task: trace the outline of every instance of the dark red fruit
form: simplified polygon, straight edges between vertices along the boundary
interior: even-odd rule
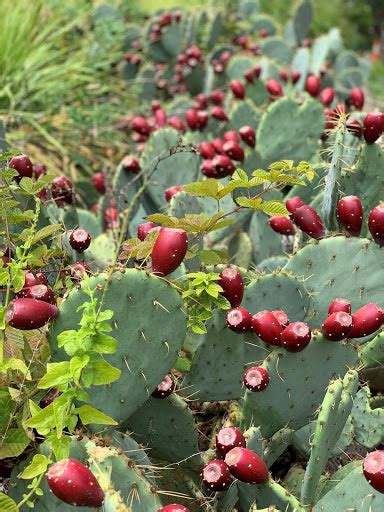
[[[223,145],[223,150],[227,156],[236,161],[240,161],[240,162],[244,160],[245,156],[243,148],[236,142],[235,142],[231,140],[226,142]]]
[[[156,398],[163,399],[168,397],[169,396],[174,392],[176,384],[170,375],[166,375],[162,382],[158,385],[152,393],[152,396]]]
[[[217,173],[213,166],[212,161],[213,160],[208,159],[203,162],[203,163],[200,167],[201,172],[206,176],[209,178],[218,178]]]
[[[226,121],[228,120],[228,116],[227,115],[221,106],[216,106],[212,108],[211,115],[214,118],[220,121]]]
[[[203,159],[213,159],[216,153],[214,147],[208,142],[202,142],[199,147],[199,152]]]
[[[371,210],[368,219],[368,227],[374,241],[382,247],[384,244],[384,202]]]
[[[277,346],[280,346],[281,342],[281,334],[283,330],[279,322],[275,316],[269,311],[263,310],[253,315],[252,320],[252,327],[254,332],[260,339],[266,343]]]
[[[225,98],[225,94],[221,91],[219,90],[215,90],[211,92],[210,98],[211,102],[216,105],[221,105],[223,102]]]
[[[269,372],[262,367],[251,367],[244,373],[243,380],[245,387],[249,390],[253,392],[258,392],[264,390],[268,386],[269,382]]]
[[[182,120],[177,116],[171,116],[168,121],[168,125],[175,129],[184,133],[186,130],[185,126]]]
[[[349,96],[349,102],[358,110],[362,110],[363,106],[364,106],[365,98],[364,93],[362,89],[358,87],[354,87],[356,88],[352,88],[352,89]]]
[[[220,274],[220,279],[218,282],[219,286],[221,286],[223,290],[222,294],[230,303],[233,308],[238,307],[241,303],[243,297],[244,289],[244,283],[243,279],[241,275],[236,269],[232,268],[225,268]]]
[[[280,234],[283,235],[294,235],[295,233],[295,228],[290,218],[286,216],[273,216],[269,218],[269,223],[271,227],[275,232]]]
[[[223,178],[232,175],[235,169],[235,167],[232,161],[228,156],[224,155],[216,155],[212,160],[212,166],[216,173],[218,178]]]
[[[255,484],[259,484],[266,483],[269,479],[268,468],[262,459],[254,452],[248,449],[241,447],[235,447],[226,454],[225,461],[232,475],[236,478],[243,482]]]
[[[321,328],[323,337],[329,340],[334,341],[339,341],[343,339],[347,338],[352,328],[352,318],[349,313],[343,312],[337,312],[333,313],[326,318]]]
[[[321,91],[319,98],[321,103],[325,106],[328,106],[333,102],[335,95],[334,89],[331,87],[327,87]]]
[[[203,469],[201,474],[202,482],[206,487],[212,491],[218,492],[227,490],[230,486],[233,480],[227,465],[223,460],[218,459],[214,459],[205,465]]]
[[[158,511],[161,512],[192,512],[188,508],[182,505],[178,504],[171,504],[163,507]]]
[[[96,190],[102,195],[104,195],[106,191],[105,182],[105,177],[103,173],[101,172],[97,172],[99,173],[95,173],[92,177],[92,182]]]
[[[254,75],[253,70],[248,70],[243,73],[244,78],[246,79],[248,83],[253,83],[254,79]]]
[[[291,75],[291,79],[293,84],[296,84],[300,78],[301,76],[301,72],[299,71],[293,71]]]
[[[224,133],[223,138],[225,142],[230,141],[234,141],[232,142],[238,143],[239,141],[237,132],[233,130],[229,130]]]
[[[165,193],[164,191],[166,201],[169,202],[173,196],[179,192],[184,190],[184,186],[180,185],[175,185],[165,190]]]
[[[32,272],[28,271],[24,271],[24,274],[25,278],[24,283],[23,290],[35,285],[43,284],[47,286],[48,286],[48,282],[47,280],[41,272],[36,273],[36,278],[35,276]]]
[[[72,231],[69,240],[71,247],[76,251],[80,253],[85,251],[90,245],[91,241],[91,237],[87,231],[81,228],[79,228]]]
[[[293,322],[286,327],[283,331],[281,335],[281,345],[289,352],[297,352],[301,351],[306,348],[309,343],[311,339],[311,332],[308,326],[303,322]]]
[[[6,315],[6,320],[9,325],[18,329],[25,330],[31,330],[40,328],[47,324],[52,319],[57,317],[59,313],[58,308],[54,305],[43,301],[30,298],[17,298],[10,302]]]
[[[338,201],[337,215],[338,221],[340,226],[344,228],[347,232],[353,236],[359,236],[362,227],[363,217],[363,209],[362,204],[360,200],[357,196],[346,196]]]
[[[217,433],[215,441],[216,441],[216,447],[219,453],[224,456],[232,449],[239,446],[242,447],[246,447],[246,441],[243,435],[239,429],[235,427],[224,427]]]
[[[208,112],[202,110],[198,110],[196,113],[197,117],[197,127],[200,131],[204,129],[207,126],[209,118]]]
[[[126,172],[131,173],[136,173],[140,171],[141,167],[137,158],[133,156],[128,156],[123,159],[122,164],[123,167]]]
[[[51,404],[52,402],[62,394],[63,393],[56,388],[51,388],[48,392],[41,400],[38,405],[42,408],[44,408]]]
[[[73,204],[73,186],[71,181],[65,176],[60,176],[53,179],[51,185],[51,190],[52,196],[58,206],[65,204]]]
[[[198,116],[196,111],[191,109],[192,110],[188,110],[184,113],[185,119],[189,128],[193,131],[197,130],[199,127],[199,121]]]
[[[319,77],[315,75],[309,75],[306,80],[305,86],[305,90],[312,96],[314,97],[318,96],[320,89],[321,83]]]
[[[144,117],[137,116],[132,119],[131,124],[131,128],[136,132],[142,135],[149,135],[151,131],[151,127],[147,121]]]
[[[243,142],[254,149],[256,142],[256,135],[254,129],[250,126],[244,126],[239,129],[239,134]]]
[[[331,303],[328,310],[328,314],[330,315],[337,312],[345,312],[349,314],[351,314],[351,304],[349,300],[341,298],[335,298]]]
[[[377,450],[367,454],[364,459],[363,466],[363,473],[369,484],[377,491],[384,494],[384,450]]]
[[[104,493],[92,472],[85,466],[76,460],[72,459],[63,459],[50,467],[47,473],[47,478],[48,484],[54,495],[65,503],[76,506],[83,506],[95,508],[101,507],[104,501]]]
[[[337,123],[337,117],[334,112],[334,111],[327,107],[325,109],[324,107],[325,123],[325,130],[332,130],[335,126]]]
[[[142,241],[144,241],[149,232],[153,229],[157,227],[156,226],[153,222],[145,222],[147,223],[143,223],[138,226],[137,233],[138,238]]]
[[[299,208],[305,204],[299,196],[296,196],[288,199],[287,198],[285,205],[288,211],[292,214],[294,214],[298,208]]]
[[[266,87],[271,96],[275,97],[279,97],[283,95],[283,91],[282,87],[280,83],[277,79],[272,79],[267,82]]]
[[[243,83],[239,80],[232,80],[230,83],[230,88],[234,96],[239,99],[244,99],[245,95],[245,88]]]
[[[156,128],[164,127],[167,123],[167,115],[165,111],[161,109],[157,109],[154,114]]]
[[[382,134],[384,130],[384,114],[380,112],[371,112],[366,115],[363,122],[363,134],[365,141],[369,144],[373,144]]]
[[[162,227],[155,242],[152,253],[152,271],[159,276],[165,276],[177,269],[182,262],[186,254],[188,246],[188,240],[186,232],[182,229],[177,229]]]
[[[324,237],[325,233],[323,224],[318,214],[313,208],[308,205],[304,205],[295,210],[294,216],[294,220],[297,226],[305,233],[315,239],[320,239]]]
[[[238,333],[249,332],[252,330],[252,316],[249,311],[242,307],[237,307],[228,311],[226,319],[227,327],[233,331]]]
[[[69,276],[71,280],[75,283],[79,281],[83,278],[85,273],[86,274],[91,275],[91,270],[88,265],[83,262],[77,262],[69,267]]]
[[[212,140],[211,144],[217,154],[223,154],[223,145],[224,143],[222,139],[217,138]]]
[[[33,177],[34,175],[35,179],[39,179],[39,178],[47,173],[47,169],[45,165],[41,163],[38,163],[33,166]]]
[[[279,75],[281,80],[285,82],[286,84],[288,80],[288,72],[285,70],[280,70]]]
[[[32,177],[33,173],[33,166],[31,161],[27,155],[23,154],[11,158],[9,163],[9,167],[17,171],[19,175],[15,180],[20,181],[24,177]]]
[[[37,284],[23,289],[16,296],[21,297],[39,300],[53,304],[56,304],[55,294],[54,294],[53,290],[45,285],[41,284]]]
[[[254,65],[253,72],[256,78],[259,78],[262,71],[262,69],[260,65],[256,65],[255,67]]]
[[[377,305],[370,302],[355,312],[352,316],[353,327],[349,333],[349,338],[359,338],[367,336],[377,331],[381,326],[383,324],[384,318],[383,310]]]
[[[282,328],[284,329],[289,324],[289,320],[288,317],[284,311],[280,310],[273,310],[271,312],[277,320]]]
[[[353,135],[359,138],[361,138],[363,134],[363,128],[360,122],[356,119],[348,119],[346,125],[347,130]]]

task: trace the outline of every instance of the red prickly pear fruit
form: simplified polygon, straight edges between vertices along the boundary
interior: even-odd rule
[[[164,127],[167,123],[167,115],[165,111],[161,109],[157,109],[154,114],[155,121],[155,125],[157,128]]]
[[[145,118],[140,116],[139,116],[132,118],[131,124],[131,128],[136,132],[142,135],[149,135],[151,131],[151,127]]]
[[[71,247],[76,251],[80,253],[84,252],[90,246],[91,242],[91,237],[87,231],[81,228],[79,228],[72,231],[69,240]]]
[[[220,278],[218,282],[219,286],[224,290],[221,293],[229,302],[233,308],[240,306],[243,297],[244,289],[244,283],[243,279],[241,275],[236,269],[232,268],[225,268],[220,274]]]
[[[234,96],[239,99],[244,99],[245,95],[245,88],[243,84],[240,80],[232,80],[230,83],[230,88]]]
[[[212,166],[216,173],[218,178],[223,178],[232,175],[235,169],[235,167],[231,159],[226,155],[216,155],[212,160]]]
[[[262,71],[262,67],[260,65],[256,65],[255,67],[254,65],[253,72],[255,77],[258,78],[259,78]]]
[[[361,138],[363,134],[363,128],[360,122],[356,119],[348,119],[346,125],[347,130],[353,135],[359,138]]]
[[[233,481],[233,479],[228,468],[228,467],[224,461],[219,459],[214,459],[206,464],[203,469],[201,475],[203,485],[212,491],[218,492],[227,490],[230,486]]]
[[[345,115],[344,116],[348,114],[349,110],[346,104],[344,103],[340,103],[336,105],[333,112],[336,119],[338,119],[341,115]]]
[[[208,159],[203,162],[203,163],[200,167],[201,172],[206,176],[209,178],[218,178],[217,173],[213,166],[212,160]]]
[[[335,126],[337,122],[337,117],[334,112],[334,111],[327,107],[324,109],[325,121],[325,130],[332,130]]]
[[[254,332],[260,339],[266,343],[276,346],[281,346],[281,334],[283,330],[279,322],[275,316],[269,311],[263,310],[253,315],[252,320],[252,327]]]
[[[239,130],[239,134],[243,142],[252,148],[254,148],[256,143],[256,137],[255,130],[250,126],[247,125],[242,127]]]
[[[364,306],[355,312],[352,317],[353,326],[349,334],[348,338],[359,338],[367,336],[374,333],[380,328],[383,323],[384,319],[383,311],[377,304],[369,303]]]
[[[51,189],[52,197],[57,205],[60,206],[64,204],[73,204],[73,186],[71,181],[65,176],[60,176],[53,179],[51,183]]]
[[[179,192],[184,190],[184,186],[180,185],[175,185],[165,190],[164,194],[165,196],[166,201],[169,202],[173,196]]]
[[[362,204],[360,200],[357,196],[346,196],[339,200],[337,210],[337,216],[339,224],[342,227],[352,236],[359,236],[362,227],[363,217],[363,209]]]
[[[198,110],[196,113],[197,117],[197,126],[200,131],[204,129],[207,125],[208,124],[209,116],[207,112],[202,110]]]
[[[326,318],[321,328],[323,337],[331,341],[339,341],[343,339],[347,338],[352,328],[353,323],[351,315],[345,312],[337,312],[333,313]]]
[[[269,81],[268,81],[266,85],[266,87],[271,96],[275,97],[279,97],[283,95],[283,91],[282,87],[280,83],[277,79],[273,79]]]
[[[20,293],[24,290],[32,286],[42,284],[48,286],[48,282],[42,273],[40,272],[36,274],[36,278],[35,276],[32,272],[28,271],[24,271],[24,285],[22,291],[18,293]]]
[[[235,142],[230,140],[230,141],[225,142],[223,145],[223,150],[227,156],[236,161],[240,161],[241,162],[244,160],[245,156],[243,148],[240,146],[238,142]]]
[[[382,134],[384,130],[384,114],[380,112],[370,112],[365,116],[363,123],[363,134],[365,141],[369,144],[373,144]]]
[[[353,87],[349,95],[349,103],[353,105],[357,110],[362,110],[365,101],[365,97],[364,93],[362,89],[358,87],[354,88]]]
[[[103,173],[101,172],[97,172],[99,173],[95,173],[92,177],[92,182],[96,190],[99,194],[104,195],[106,191],[105,182],[105,177]]]
[[[153,100],[151,104],[151,110],[154,114],[157,110],[161,109],[161,105],[159,101],[157,100]]]
[[[186,254],[188,246],[188,242],[187,233],[182,229],[176,229],[164,227],[160,229],[159,234],[155,242],[152,253],[152,271],[159,276],[165,276],[177,269],[182,262]]]
[[[184,133],[186,130],[185,126],[182,120],[177,116],[171,116],[168,121],[168,125],[175,129]]]
[[[104,493],[98,482],[93,474],[88,468],[78,461],[73,459],[63,459],[50,467],[47,473],[47,478],[48,484],[54,495],[62,501],[68,504],[76,506],[84,506],[93,508],[97,508],[101,507],[104,501]]]
[[[77,262],[69,267],[69,276],[71,280],[75,283],[79,281],[83,278],[85,273],[86,274],[91,275],[91,270],[88,265],[83,262]]]
[[[249,311],[242,307],[237,307],[228,311],[226,318],[227,327],[233,331],[237,333],[241,333],[248,332],[252,331],[252,316]]]
[[[324,237],[325,233],[323,224],[318,214],[313,208],[308,205],[304,205],[295,210],[294,216],[294,220],[297,226],[305,233],[311,237],[315,239],[320,239]]]
[[[16,177],[16,181],[20,181],[24,177],[32,177],[33,173],[33,166],[31,161],[27,155],[23,154],[11,158],[8,166],[18,172],[18,176]]]
[[[309,343],[311,339],[311,332],[308,326],[303,322],[293,322],[286,327],[283,331],[281,335],[281,345],[289,352],[299,352],[306,348]]]
[[[246,442],[245,438],[239,429],[235,427],[224,427],[217,433],[215,441],[216,443],[216,447],[219,453],[224,456],[232,449],[239,446],[242,447],[246,447]]]
[[[244,373],[243,380],[245,387],[249,390],[253,392],[259,392],[263,390],[268,386],[269,382],[269,372],[262,367],[251,367]]]
[[[17,294],[17,297],[21,297],[40,300],[41,301],[47,302],[51,304],[56,304],[55,294],[54,294],[53,290],[45,285],[41,284],[37,284],[27,288],[23,288],[20,293]]]
[[[345,312],[349,314],[351,314],[351,304],[349,300],[341,298],[335,298],[331,303],[328,310],[328,314],[330,315],[334,313],[341,312]]]
[[[287,83],[288,81],[288,72],[285,70],[280,70],[279,73],[280,78],[283,82]]]
[[[137,158],[133,156],[128,156],[123,159],[122,164],[122,165],[124,169],[127,173],[138,173],[141,169],[141,167]]]
[[[291,214],[291,217],[293,217],[297,209],[304,205],[304,203],[300,197],[296,196],[291,198],[287,199],[285,205],[287,209]]]
[[[248,70],[243,73],[244,78],[248,81],[247,82],[252,84],[254,81],[254,74],[253,70]]]
[[[182,505],[178,504],[171,504],[163,507],[158,511],[161,512],[192,512],[188,508]]]
[[[40,163],[36,163],[33,167],[33,177],[34,175],[35,179],[39,179],[39,178],[47,173],[47,168],[44,164]]]
[[[26,330],[31,330],[40,328],[47,324],[52,319],[57,317],[59,313],[58,309],[55,305],[39,300],[31,298],[17,298],[10,302],[6,315],[6,320],[8,324],[17,329]]]
[[[364,459],[363,464],[363,473],[366,479],[371,486],[377,491],[384,494],[384,450],[377,450],[367,454]]]
[[[296,70],[292,72],[291,77],[292,83],[295,84],[297,83],[301,76],[301,72]]]
[[[198,94],[196,98],[197,101],[199,105],[199,109],[202,109],[207,108],[208,104],[208,100],[206,95],[204,94]]]
[[[216,153],[214,147],[208,142],[202,142],[199,147],[199,152],[203,159],[213,159]]]
[[[246,483],[259,484],[266,483],[269,479],[268,468],[262,459],[254,452],[246,448],[240,447],[235,447],[226,454],[225,461],[232,475],[241,481]]]
[[[223,102],[225,98],[225,94],[221,91],[219,90],[215,90],[211,92],[210,98],[211,102],[216,105],[221,105]]]
[[[232,142],[238,143],[239,141],[237,132],[233,130],[229,130],[224,133],[223,138],[225,142],[230,141],[234,141]]]
[[[224,142],[221,139],[217,138],[213,140],[212,140],[211,144],[217,154],[223,154],[223,146]]]
[[[283,329],[288,326],[289,322],[289,319],[285,312],[281,310],[273,310],[271,312],[277,320]]]
[[[320,93],[319,97],[320,101],[324,106],[328,106],[333,102],[335,95],[334,89],[332,87],[328,87],[324,89]]]
[[[221,106],[215,106],[212,108],[211,115],[212,117],[220,121],[226,121],[228,120],[228,116],[227,115]]]
[[[191,110],[187,110],[184,114],[186,122],[188,126],[192,131],[196,131],[198,129],[199,125],[199,121],[197,113],[195,110],[189,109]]]
[[[321,83],[319,77],[315,75],[309,75],[306,80],[305,86],[305,90],[312,96],[314,97],[318,96],[320,89]]]
[[[271,227],[275,232],[280,234],[283,235],[294,235],[295,233],[295,228],[290,218],[286,216],[273,216],[269,218],[269,223]]]
[[[143,223],[138,226],[137,233],[138,238],[142,241],[144,241],[149,232],[153,229],[157,227],[156,226],[153,222],[145,222],[147,223]]]
[[[269,33],[267,28],[263,28],[259,30],[259,36],[260,38],[264,38],[268,37]]]
[[[384,244],[384,202],[371,210],[368,219],[368,227],[373,239],[378,245],[383,246]]]
[[[170,375],[166,375],[162,382],[158,385],[152,393],[152,396],[156,398],[163,399],[167,398],[169,396],[174,392],[176,385],[174,381]]]

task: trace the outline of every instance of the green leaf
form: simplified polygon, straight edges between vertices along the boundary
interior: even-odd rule
[[[76,356],[72,357],[70,361],[70,375],[77,385],[78,384],[80,383],[80,379],[83,368],[88,364],[90,360],[90,356],[86,354],[82,354],[84,355]]]
[[[29,378],[31,377],[28,368],[24,362],[23,360],[16,358],[11,358],[13,357],[7,359],[1,364],[0,365],[0,373],[6,372],[9,370],[16,370],[21,372],[21,373]]]
[[[48,389],[54,387],[61,388],[70,382],[72,378],[70,371],[70,361],[64,361],[59,363],[49,363],[47,366],[47,371],[40,381],[37,387],[40,389]]]
[[[11,267],[12,271],[12,280],[11,280],[14,290],[16,293],[20,291],[23,288],[25,280],[25,276],[23,270],[20,268],[13,266]],[[12,261],[11,263],[10,267],[12,265]]]
[[[24,191],[30,194],[32,193],[34,186],[34,182],[31,178],[27,177],[23,177],[20,182],[19,185],[20,188]]]
[[[72,400],[76,392],[74,389],[70,389],[58,397],[53,401],[53,409],[55,426],[57,431],[57,436],[61,437],[63,429],[67,426],[67,418],[72,402]]]
[[[188,184],[183,188],[189,195],[201,197],[211,197],[218,200],[217,196],[219,191],[219,184],[217,180],[213,178],[208,179],[203,181]]]
[[[117,347],[117,340],[114,338],[112,336],[100,333],[97,333],[92,340],[92,350],[100,354],[111,354],[115,352]]]
[[[18,476],[18,478],[25,479],[31,479],[45,473],[50,462],[49,458],[44,455],[40,454],[36,454],[28,465]]]
[[[23,429],[11,428],[6,432],[5,437],[1,439],[0,446],[0,460],[8,457],[14,457],[18,456],[23,453],[26,448],[31,442]]]
[[[98,359],[93,362],[93,373],[94,371],[92,383],[94,385],[104,385],[109,384],[115,381],[119,378],[121,374],[121,370],[113,366],[104,359]]]
[[[40,410],[30,418],[24,422],[24,427],[34,428],[42,435],[46,435],[55,425],[54,413],[53,408],[53,402],[45,408]],[[29,402],[31,411],[32,413],[31,401]]]
[[[74,410],[79,416],[83,424],[87,425],[88,424],[111,425],[117,425],[118,423],[114,420],[100,411],[88,405],[84,405]]]
[[[225,257],[224,253],[222,251],[218,251],[214,250],[205,249],[197,253],[197,255],[204,264],[209,265],[213,265],[220,264],[223,260]]]
[[[1,512],[18,512],[18,508],[14,500],[8,496],[1,492],[0,495],[0,508]]]
[[[268,215],[272,216],[279,215],[288,215],[289,213],[285,206],[282,202],[276,201],[270,200],[272,201],[263,201],[259,209],[260,210]]]
[[[48,433],[46,439],[51,447],[55,456],[56,460],[61,460],[69,457],[69,452],[71,441],[71,437],[67,435],[62,435],[59,439],[55,431]]]
[[[255,209],[260,209],[260,206],[262,202],[262,198],[260,198],[239,197],[235,199],[237,203],[238,204],[243,207]]]
[[[191,364],[190,360],[185,357],[181,357],[179,356],[176,361],[174,365],[174,369],[181,372],[186,372],[190,371],[191,365]]]
[[[52,235],[61,229],[61,225],[59,224],[51,224],[47,226],[44,226],[43,228],[36,232],[32,239],[32,244],[35,244],[40,241]]]

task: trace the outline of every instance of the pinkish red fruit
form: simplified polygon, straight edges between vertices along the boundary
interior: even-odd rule
[[[243,148],[236,142],[235,142],[231,140],[226,142],[223,145],[223,150],[228,157],[229,157],[233,160],[242,162],[244,160],[245,156]]]
[[[223,102],[225,98],[225,94],[221,91],[219,90],[215,90],[211,92],[210,98],[211,102],[216,105],[221,105]]]
[[[232,141],[236,143],[240,142],[239,141],[237,132],[233,130],[229,130],[225,132],[223,136],[223,140],[226,142],[228,141]]]
[[[92,177],[92,183],[99,194],[104,195],[106,191],[105,182],[105,177],[103,173],[101,172],[97,172],[99,173],[95,173]]]
[[[11,158],[9,163],[9,167],[17,171],[19,175],[15,180],[20,181],[24,177],[32,177],[33,173],[33,166],[31,161],[27,155],[23,154]]]
[[[195,110],[190,109],[190,110],[185,111],[184,115],[185,117],[186,122],[188,126],[192,131],[196,131],[199,127],[199,121],[197,113]]]
[[[244,99],[245,95],[245,88],[243,83],[239,80],[232,80],[230,83],[230,88],[234,96],[239,99]]]
[[[374,241],[382,247],[384,244],[384,202],[371,210],[368,219],[368,227]]]
[[[348,119],[346,125],[347,130],[353,135],[359,138],[361,138],[363,134],[363,128],[360,122],[356,119]]]
[[[288,79],[288,72],[285,70],[280,70],[279,74],[280,78],[283,82],[287,83]]]
[[[323,337],[329,340],[334,341],[339,341],[348,337],[353,325],[352,318],[349,313],[343,312],[337,312],[333,313],[326,318],[321,328]]]
[[[17,297],[21,297],[35,299],[50,303],[55,305],[56,303],[55,295],[52,289],[45,285],[41,284],[37,284],[23,289],[17,294]]]
[[[328,314],[330,315],[334,313],[341,312],[345,312],[349,314],[351,314],[351,304],[349,300],[341,298],[335,298],[331,303],[328,310]]]
[[[365,98],[364,93],[362,89],[358,87],[356,87],[351,90],[349,97],[349,102],[358,110],[362,110],[363,106],[364,106]]]
[[[366,479],[371,486],[377,491],[384,494],[384,450],[377,450],[367,454],[364,459],[363,466],[363,473]]]
[[[165,111],[161,109],[157,109],[154,114],[155,124],[156,128],[164,127],[167,123],[167,115]]]
[[[171,116],[168,121],[168,125],[177,130],[183,133],[186,131],[185,125],[184,124],[182,120],[177,116]]]
[[[39,179],[39,178],[47,173],[47,169],[45,165],[41,163],[36,163],[33,167],[33,177],[34,175],[35,179]]]
[[[268,468],[262,459],[254,452],[248,449],[241,447],[235,447],[226,454],[225,461],[232,475],[236,478],[243,482],[255,484],[259,484],[266,483],[269,479]]]
[[[228,120],[228,116],[227,115],[221,106],[215,106],[212,108],[211,115],[212,117],[220,121],[226,121]]]
[[[289,352],[297,352],[301,351],[306,348],[309,343],[311,339],[311,332],[308,326],[303,322],[293,322],[286,327],[283,331],[281,335],[281,345]]]
[[[384,318],[383,311],[378,305],[371,303],[365,305],[353,314],[352,317],[353,326],[349,334],[349,338],[359,338],[367,336],[374,333],[380,328],[383,323]]]
[[[246,441],[243,435],[239,429],[235,427],[225,427],[220,430],[216,436],[216,447],[219,453],[224,456],[232,449],[239,446],[242,447],[246,447]]]
[[[71,247],[76,251],[80,253],[84,252],[90,246],[91,242],[91,237],[87,231],[81,228],[79,228],[72,231],[69,240]]]
[[[124,169],[127,173],[138,173],[141,169],[141,167],[137,158],[133,156],[128,156],[123,159],[122,164],[122,165]]]
[[[200,131],[204,129],[207,126],[209,118],[208,112],[202,110],[198,110],[196,113],[197,117],[197,127]]]
[[[48,282],[44,275],[40,272],[36,273],[36,278],[35,276],[32,272],[28,271],[24,271],[24,278],[25,276],[23,290],[24,290],[29,287],[36,285],[43,284],[47,286],[48,286]]]
[[[368,144],[372,144],[378,140],[382,134],[384,130],[384,114],[380,112],[371,112],[366,115],[363,122],[363,135],[365,140]]]
[[[163,507],[158,511],[161,512],[192,512],[188,508],[182,505],[178,504],[171,504]]]
[[[166,398],[172,394],[174,392],[176,385],[174,381],[170,375],[166,375],[162,382],[158,385],[152,393],[152,396],[156,398],[162,399]]]
[[[76,460],[72,459],[63,459],[50,467],[47,473],[47,478],[48,484],[54,495],[62,501],[68,504],[76,506],[84,506],[93,508],[97,508],[101,507],[104,501],[104,493],[92,472],[85,466]]]
[[[142,241],[144,241],[149,232],[153,229],[157,227],[156,226],[153,222],[145,222],[147,223],[143,223],[138,226],[137,233],[138,238]]]
[[[233,331],[239,333],[250,332],[252,329],[252,316],[249,311],[242,307],[237,307],[232,309],[227,312],[226,321],[228,329],[229,327]]]
[[[305,90],[312,96],[314,97],[318,96],[320,89],[321,83],[319,77],[315,75],[309,75],[306,80],[305,86]]]
[[[260,65],[256,65],[255,67],[254,65],[253,72],[256,78],[259,78],[262,71],[262,69]]]
[[[149,135],[151,131],[151,128],[149,124],[145,118],[140,116],[139,116],[132,118],[131,124],[131,128],[136,132],[142,135]]]
[[[329,106],[333,101],[335,96],[334,89],[331,87],[327,87],[321,91],[319,98],[321,103],[325,106]]]
[[[263,310],[253,315],[252,320],[252,327],[254,332],[260,339],[266,343],[277,346],[280,346],[281,342],[281,334],[283,330],[279,322],[275,316],[269,311]]]
[[[286,216],[273,216],[269,218],[269,223],[271,227],[275,232],[280,234],[283,235],[294,235],[295,233],[295,228],[290,218]]]
[[[217,173],[213,166],[212,161],[213,160],[208,159],[204,161],[200,167],[201,172],[206,176],[209,178],[218,178]]]
[[[235,169],[235,167],[231,159],[226,155],[216,155],[212,160],[212,166],[215,172],[216,172],[217,178],[223,178],[232,175]]]
[[[271,312],[277,320],[282,328],[284,329],[289,324],[289,320],[288,317],[284,311],[280,310],[273,310]]]
[[[58,206],[65,204],[73,204],[73,186],[71,181],[65,176],[60,176],[53,179],[51,183],[51,190],[52,196]]]
[[[254,129],[250,126],[247,125],[242,127],[239,130],[239,134],[243,142],[254,149],[256,142],[256,135]]]
[[[179,192],[184,190],[184,186],[180,185],[175,185],[165,190],[165,193],[164,191],[166,201],[169,202],[173,196]]]
[[[301,76],[301,72],[299,71],[293,71],[291,75],[291,79],[293,84],[296,84],[300,78]]]
[[[152,253],[152,271],[159,276],[165,276],[177,269],[182,262],[186,254],[188,247],[188,241],[187,234],[184,230],[162,227],[155,242]]]
[[[253,83],[254,79],[254,75],[253,70],[248,70],[243,73],[244,78],[246,79],[248,83]]]
[[[288,199],[287,198],[285,205],[288,211],[292,214],[294,214],[298,208],[299,208],[305,204],[299,196],[296,196]]]
[[[54,305],[43,301],[30,298],[17,298],[10,302],[6,315],[6,320],[8,324],[17,329],[26,330],[31,330],[40,328],[47,324],[52,319],[57,317],[59,313],[58,308]]]
[[[243,380],[245,387],[249,390],[253,392],[259,392],[263,390],[268,386],[269,382],[269,372],[262,367],[251,367],[244,373]]]
[[[215,155],[215,150],[213,146],[208,142],[202,142],[199,147],[199,152],[203,159],[213,159]]]
[[[362,204],[360,200],[357,196],[346,196],[339,200],[337,210],[337,216],[339,224],[342,227],[352,236],[359,236],[362,227],[363,217],[363,209]]]
[[[212,491],[218,492],[227,490],[230,486],[233,480],[227,465],[223,460],[218,459],[214,459],[205,465],[202,471],[201,477],[203,483],[206,487]]]
[[[283,91],[282,87],[280,83],[277,79],[272,79],[267,82],[266,87],[270,95],[274,97],[279,97],[283,95]]]
[[[313,208],[308,205],[304,205],[295,210],[294,216],[294,220],[297,226],[305,233],[311,237],[315,239],[320,239],[324,237],[325,233],[323,224],[318,214]]]
[[[244,289],[244,282],[242,277],[240,273],[235,269],[230,267],[223,270],[220,274],[220,279],[218,282],[219,286],[224,290],[221,293],[230,303],[233,308],[240,306],[243,297]]]
[[[223,154],[223,145],[224,143],[222,139],[217,138],[212,140],[211,144],[217,154]]]

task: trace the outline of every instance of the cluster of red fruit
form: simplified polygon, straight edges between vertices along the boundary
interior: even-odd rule
[[[249,35],[243,35],[234,37],[232,41],[234,45],[238,45],[244,50],[243,54],[248,54],[258,56],[262,55],[262,51],[260,46],[258,43],[252,42],[252,37]],[[268,31],[265,29],[261,29],[259,32],[259,37],[264,38],[268,36]]]
[[[154,21],[151,27],[150,36],[150,42],[156,42],[161,38],[161,34],[164,28],[173,23],[179,23],[182,18],[182,13],[178,11],[176,12],[166,11],[158,16]]]
[[[217,74],[222,74],[225,70],[228,63],[233,55],[233,52],[229,51],[230,50],[226,50],[221,53],[217,59],[213,59],[211,63],[214,71]]]
[[[138,54],[140,53],[135,53],[127,52],[123,55],[125,60],[133,65],[138,66],[142,63],[143,59],[142,55]],[[131,47],[137,51],[137,52],[141,52],[143,48],[143,46],[140,40],[135,40],[131,42]]]
[[[163,90],[171,96],[186,93],[188,89],[186,81],[186,77],[200,64],[204,63],[205,59],[200,49],[194,43],[182,53],[178,55],[173,70],[174,73],[170,80],[163,75],[166,68],[164,64],[157,64],[156,67],[155,82],[158,89]]]

